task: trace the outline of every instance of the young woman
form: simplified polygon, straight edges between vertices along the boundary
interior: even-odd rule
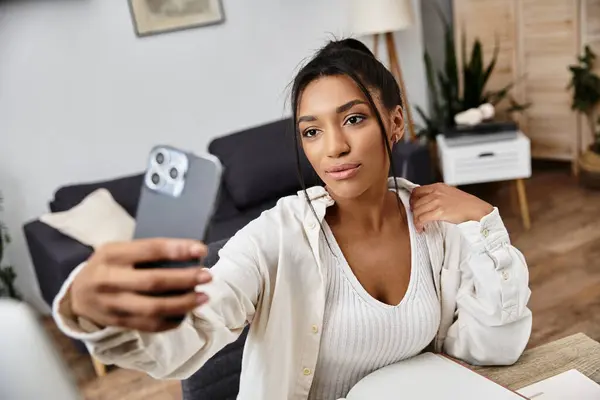
[[[75,270],[54,302],[54,315],[63,332],[85,342],[98,360],[144,371],[157,378],[185,378],[199,369],[212,355],[237,338],[247,324],[251,323],[244,352],[239,399],[336,399],[344,396],[357,381],[374,370],[430,349],[476,364],[511,364],[519,358],[530,336],[532,315],[526,306],[530,295],[526,263],[521,253],[512,246],[497,209],[480,199],[443,184],[419,187],[401,179],[388,179],[391,149],[405,134],[400,91],[392,75],[361,42],[350,39],[329,43],[300,71],[293,85],[292,102],[298,144],[324,184],[280,200],[277,205],[237,233],[220,252],[220,260],[212,269],[136,270],[130,266],[136,262],[165,259],[183,259],[206,254],[204,244],[183,240],[159,239],[110,244],[98,250],[87,262]],[[187,294],[159,298],[150,294],[169,290],[188,290]],[[187,313],[181,325],[168,317]]]

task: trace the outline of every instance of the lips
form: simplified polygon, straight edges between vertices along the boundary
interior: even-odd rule
[[[333,178],[335,180],[342,180],[349,179],[355,176],[358,172],[362,164],[356,163],[347,163],[340,165],[334,166],[326,170],[326,174]]]

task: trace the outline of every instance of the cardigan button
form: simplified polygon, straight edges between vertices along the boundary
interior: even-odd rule
[[[487,238],[489,235],[489,230],[486,228],[484,228],[481,232],[484,238]]]
[[[309,376],[310,375],[312,371],[308,368],[304,368],[303,370],[303,374],[306,376]]]
[[[316,325],[312,325],[312,331],[314,334],[318,333],[318,326]]]

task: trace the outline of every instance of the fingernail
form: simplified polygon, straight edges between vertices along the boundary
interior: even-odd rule
[[[206,303],[208,301],[208,297],[207,295],[203,293],[198,293],[196,297],[196,303],[199,305]]]
[[[197,282],[201,283],[205,283],[210,280],[211,276],[209,272],[206,270],[201,270],[197,275]]]

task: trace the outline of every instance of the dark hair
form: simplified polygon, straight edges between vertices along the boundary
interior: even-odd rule
[[[304,89],[313,81],[321,77],[346,75],[351,78],[363,93],[375,115],[380,128],[383,141],[389,158],[391,174],[396,177],[392,154],[392,150],[389,144],[383,121],[369,90],[376,91],[379,96],[384,107],[391,110],[397,106],[403,107],[402,97],[397,81],[391,73],[362,42],[350,38],[330,42],[316,53],[314,57],[299,71],[293,82],[291,98],[294,127],[294,142],[296,150],[296,159],[300,183],[307,200],[312,208],[306,189],[306,185],[303,177],[300,158],[300,148],[298,124],[297,125],[299,99]]]

